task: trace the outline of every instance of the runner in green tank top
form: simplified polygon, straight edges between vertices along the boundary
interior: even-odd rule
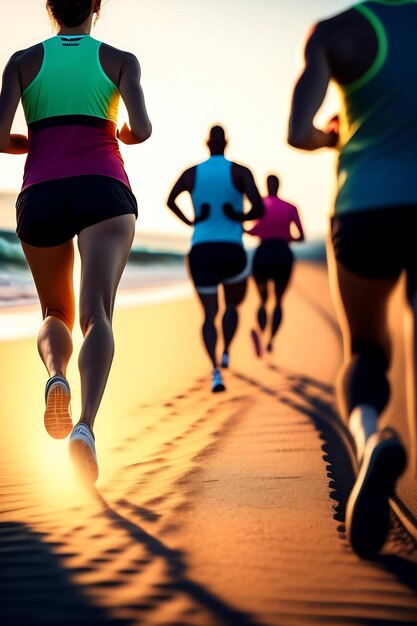
[[[373,557],[384,544],[389,526],[389,498],[406,463],[405,450],[396,433],[380,427],[379,417],[388,403],[390,392],[387,373],[391,360],[391,340],[386,317],[388,300],[404,271],[407,279],[407,300],[404,304],[405,314],[411,314],[415,328],[417,315],[417,247],[414,239],[417,228],[417,179],[415,172],[417,156],[417,3],[413,0],[372,0],[360,4],[316,25],[308,39],[305,50],[305,67],[294,89],[289,127],[289,144],[305,150],[314,150],[326,147],[339,150],[335,206],[331,224],[331,241],[328,248],[330,277],[344,340],[344,364],[339,383],[339,404],[354,439],[359,469],[357,480],[348,501],[346,519],[348,536],[355,551],[362,557]],[[324,99],[330,80],[336,82],[340,97],[340,112],[323,130],[314,126],[313,119]],[[409,393],[415,396],[416,382],[417,345],[414,341],[413,363],[407,363],[415,377]],[[415,425],[409,448],[412,465],[416,463]]]
[[[46,384],[44,421],[47,432],[54,438],[64,438],[70,434],[70,451],[86,478],[93,483],[97,479],[98,469],[93,428],[112,362],[114,347],[112,316],[117,287],[128,258],[134,235],[137,209],[118,147],[118,139],[127,144],[139,144],[152,134],[140,83],[140,67],[134,55],[101,43],[90,37],[93,19],[100,12],[101,0],[47,0],[47,7],[58,32],[56,36],[14,54],[6,66],[0,98],[0,151],[12,154],[27,153],[22,190],[17,201],[17,231],[37,288],[43,319],[38,338],[38,349],[50,377]],[[74,236],[77,236],[81,262],[80,324],[84,337],[78,360],[81,383],[81,413],[79,421],[73,429],[70,408],[70,387],[66,377],[67,366],[73,350],[72,339],[75,311],[73,276]],[[29,137],[9,133],[20,99],[26,116]],[[116,132],[117,109],[120,96],[125,101],[130,123]]]

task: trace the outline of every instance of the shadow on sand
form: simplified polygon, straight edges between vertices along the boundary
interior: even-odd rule
[[[283,369],[270,364],[270,368],[280,376],[279,392],[272,388],[267,388],[261,383],[240,373],[234,373],[236,377],[255,386],[263,393],[276,397],[278,401],[291,407],[311,420],[319,434],[322,441],[323,459],[326,464],[330,496],[335,501],[334,510],[334,518],[340,523],[337,528],[342,540],[346,542],[345,527],[345,518],[347,501],[355,480],[356,472],[356,464],[353,452],[353,443],[349,432],[340,418],[336,410],[334,388],[310,377],[287,372]],[[400,581],[415,591],[417,590],[417,564],[399,555],[404,554],[415,557],[417,553],[417,544],[396,517],[393,524],[392,539],[393,546],[400,554],[383,554],[374,559],[373,563],[396,576]]]
[[[116,619],[110,616],[104,608],[93,605],[91,601],[70,578],[70,572],[65,566],[60,557],[53,552],[54,545],[44,541],[42,534],[35,532],[25,524],[17,522],[5,522],[0,524],[0,545],[1,559],[0,584],[1,588],[0,623],[4,626],[32,626],[39,625],[73,626],[77,624],[88,626],[92,625],[109,626],[127,626],[133,622],[123,619]]]
[[[216,625],[221,626],[261,626],[259,622],[255,622],[249,615],[234,608],[208,590],[202,585],[190,579],[187,574],[186,556],[184,552],[172,549],[167,546],[160,540],[149,533],[138,524],[123,516],[112,508],[99,491],[95,489],[95,496],[101,505],[105,516],[120,528],[127,532],[133,541],[144,547],[151,556],[161,558],[165,564],[168,581],[157,586],[162,591],[172,591],[186,595],[196,604],[211,615]],[[180,622],[172,622],[172,626],[180,626]]]

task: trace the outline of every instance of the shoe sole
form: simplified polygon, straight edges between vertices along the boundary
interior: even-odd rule
[[[77,469],[83,478],[87,480],[90,483],[94,484],[98,478],[98,465],[93,453],[89,445],[80,439],[75,439],[70,441],[69,449],[71,457]]]
[[[399,441],[386,440],[380,443],[373,450],[366,468],[361,471],[347,503],[346,518],[346,527],[347,535],[353,549],[361,558],[368,559],[377,555],[385,543],[389,528],[390,507],[388,499],[392,494],[397,480],[404,470],[406,463],[406,452]]]
[[[57,385],[49,392],[44,417],[44,422],[45,428],[49,435],[56,439],[64,439],[69,435],[73,427],[70,409],[70,397],[65,391],[62,386]]]

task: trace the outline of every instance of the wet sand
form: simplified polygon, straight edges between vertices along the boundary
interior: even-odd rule
[[[341,357],[340,339],[330,301],[325,270],[320,266],[299,264],[285,303],[284,321],[272,357],[255,359],[249,337],[257,301],[251,288],[231,357],[230,369],[224,373],[227,393],[211,395],[209,368],[199,341],[200,310],[193,298],[118,310],[115,315],[116,357],[97,423],[96,436],[101,471],[97,486],[90,491],[76,481],[67,453],[67,443],[50,440],[43,429],[43,389],[46,378],[32,338],[0,343],[0,358],[2,363],[0,453],[1,464],[0,553],[1,624],[131,624],[181,626],[417,623],[417,551],[415,542],[396,518],[383,553],[375,561],[363,562],[351,552],[344,535],[344,510],[354,474],[345,431],[335,411],[334,381]],[[79,411],[79,386],[74,361],[69,373],[74,398],[73,413]],[[410,492],[410,477],[406,480],[403,494]]]

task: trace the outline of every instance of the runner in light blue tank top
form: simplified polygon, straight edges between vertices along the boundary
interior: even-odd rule
[[[232,162],[228,160],[222,155],[215,155],[195,167],[195,182],[191,194],[195,215],[199,217],[202,204],[208,203],[210,207],[209,219],[204,220],[195,224],[191,244],[222,242],[242,244],[243,227],[241,223],[231,220],[224,212],[223,207],[224,203],[230,203],[238,212],[243,213],[243,197],[241,192],[237,190],[232,181]]]
[[[243,228],[242,223],[246,220],[255,219],[263,214],[263,203],[249,169],[225,159],[224,152],[227,144],[223,127],[215,126],[211,129],[207,144],[211,155],[209,159],[186,170],[174,185],[167,202],[168,206],[181,221],[194,228],[188,262],[191,277],[204,310],[203,336],[205,347],[213,367],[212,392],[224,391],[225,387],[220,373],[216,353],[217,335],[215,320],[218,310],[218,286],[223,284],[226,307],[222,321],[224,346],[221,364],[223,368],[227,368],[229,361],[229,348],[237,328],[238,318],[237,308],[243,300],[245,294],[247,278],[250,270],[242,241]],[[187,218],[176,202],[176,198],[183,192],[188,192],[191,196],[195,217],[193,221]],[[243,213],[243,198],[245,194],[252,204],[252,209],[247,213]]]
[[[417,46],[417,2],[413,0],[368,0],[315,26],[305,46],[306,64],[294,90],[289,128],[289,142],[296,147],[309,150],[331,147],[339,150],[335,209],[331,224],[331,244],[328,248],[330,275],[343,337],[344,363],[340,376],[339,405],[354,440],[359,473],[347,504],[346,530],[353,549],[363,558],[374,557],[383,546],[389,529],[390,510],[389,499],[406,464],[406,450],[395,431],[408,432],[406,415],[408,407],[414,407],[408,422],[412,424],[410,441],[406,442],[413,467],[417,465],[417,345],[414,339],[417,325]],[[413,317],[406,336],[413,359],[404,366],[410,369],[409,397],[402,411],[390,412],[390,386],[387,374],[391,364],[391,345],[396,340],[387,321],[389,299],[404,272],[407,286],[403,307]],[[314,126],[314,119],[326,93],[330,79],[334,79],[339,91],[341,110],[323,130]],[[391,379],[399,388],[399,395],[403,396],[399,372],[392,368]],[[382,427],[379,417],[385,411],[388,428]],[[406,487],[411,493],[415,488],[414,481]]]

